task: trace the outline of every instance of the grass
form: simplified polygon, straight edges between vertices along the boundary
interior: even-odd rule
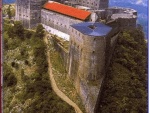
[[[21,75],[20,77],[21,73],[21,69],[23,69],[25,74],[27,74],[29,76],[35,71],[35,67],[31,62],[31,66],[28,66],[24,64],[24,60],[29,60],[27,61],[32,62],[32,58],[31,60],[29,56],[33,56],[33,54],[31,50],[27,49],[29,51],[25,51],[30,55],[25,57],[24,57],[20,55],[20,48],[24,48],[25,45],[28,45],[29,40],[25,40],[22,44],[21,42],[18,47],[11,50],[6,51],[5,49],[4,54],[4,60],[5,58],[4,62],[6,62],[11,68],[11,63],[13,62],[18,63],[19,67],[18,69],[12,68],[13,69],[13,73],[14,73],[17,79],[17,85],[15,87],[9,88],[4,88],[4,95],[5,93],[4,100],[4,112],[9,112],[7,111],[11,112],[12,110],[12,112],[17,108],[15,107],[19,105],[19,108],[24,109],[25,109],[25,104],[22,104],[25,102],[21,102],[21,100],[19,99],[21,99],[20,95],[22,95],[23,91],[24,88],[25,90],[25,84],[22,80]]]
[[[73,83],[70,79],[68,79],[66,70],[61,57],[59,53],[54,49],[52,45],[48,45],[50,46],[50,56],[52,64],[54,77],[58,86],[60,90],[66,94],[71,100],[77,104],[82,111],[84,113],[85,113],[85,109],[81,100],[77,92],[76,91],[76,90]]]
[[[17,80],[16,84],[11,86],[5,85],[4,90],[4,112],[7,113],[11,112],[14,113],[22,112],[23,113],[28,113],[27,110],[30,113],[35,113],[36,109],[39,113],[47,112],[45,113],[57,113],[55,112],[62,113],[68,111],[71,113],[75,112],[72,106],[69,105],[56,95],[51,88],[51,83],[50,85],[49,77],[46,69],[45,71],[43,67],[44,72],[40,74],[36,71],[41,68],[40,66],[43,65],[47,64],[44,62],[40,62],[42,64],[39,66],[38,66],[36,61],[34,59],[46,60],[46,56],[44,54],[37,56],[35,54],[35,46],[39,48],[43,48],[42,42],[44,42],[40,39],[35,39],[35,37],[29,38],[29,37],[22,40],[21,41],[19,37],[14,37],[13,39],[7,35],[7,31],[5,31],[3,35],[5,35],[4,39],[4,43],[8,45],[8,49],[4,49],[4,62],[5,66],[8,66],[4,69],[7,73],[10,69],[11,70],[8,75],[8,73],[4,74],[9,76],[5,77],[10,79],[5,79],[4,83],[7,83],[12,80],[8,77],[12,74],[13,74]],[[25,63],[26,59],[28,63]],[[16,65],[17,63],[18,67]],[[60,108],[62,109],[57,109]]]
[[[62,46],[65,51],[68,51],[69,47],[69,41],[63,39],[55,35],[51,37],[55,39],[53,40],[57,40],[61,46]]]

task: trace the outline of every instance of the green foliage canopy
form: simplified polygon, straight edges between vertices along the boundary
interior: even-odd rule
[[[143,32],[137,29],[133,29],[131,30],[126,30],[121,32],[118,38],[116,46],[114,52],[113,57],[111,61],[112,61],[105,78],[104,85],[101,96],[100,109],[99,113],[146,113],[147,111],[147,44],[144,38],[144,36]]]

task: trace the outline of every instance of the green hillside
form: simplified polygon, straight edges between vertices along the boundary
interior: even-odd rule
[[[36,30],[34,31],[27,30],[23,28],[22,24],[19,22],[14,22],[14,24],[10,24],[9,20],[5,20],[4,26],[4,30],[5,30],[3,35],[4,41],[4,62],[3,66],[4,72],[3,77],[4,75],[4,104],[3,108],[5,113],[59,113],[75,113],[74,109],[69,105],[58,97],[52,89],[51,86],[48,73],[48,65],[46,57],[46,45],[43,40],[44,34],[43,28],[41,25],[37,26]]]
[[[118,39],[117,44],[114,51],[113,57],[111,61],[111,65],[106,73],[106,77],[104,82],[104,86],[102,91],[99,112],[102,113],[147,113],[147,83],[148,85],[147,78],[147,44],[144,38],[144,36],[143,32],[137,29],[133,29],[131,30],[126,30],[121,32]]]

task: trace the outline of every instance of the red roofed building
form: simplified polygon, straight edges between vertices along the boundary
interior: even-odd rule
[[[51,28],[55,29],[64,33],[69,34],[70,30],[70,25],[75,24],[82,22],[89,21],[91,16],[91,12],[83,10],[78,9],[73,7],[62,4],[57,2],[50,1],[44,4],[42,9],[41,10],[41,23],[46,26],[48,27],[46,28],[50,27],[51,30],[47,30],[52,33],[53,33]],[[56,33],[59,34],[61,33]]]
[[[82,20],[86,20],[90,15],[91,13],[87,11],[78,9],[73,7],[62,4],[55,2],[47,2],[44,6],[44,8],[49,10],[52,11],[62,14],[68,16]]]

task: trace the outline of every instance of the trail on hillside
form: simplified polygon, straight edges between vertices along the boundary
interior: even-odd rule
[[[52,70],[52,65],[50,59],[50,52],[47,51],[47,55],[48,65],[48,71],[50,78],[52,88],[57,95],[63,100],[73,107],[75,109],[76,113],[83,113],[77,105],[71,100],[60,90],[59,89],[54,78]],[[45,43],[48,44],[47,36],[45,36],[44,39]]]

